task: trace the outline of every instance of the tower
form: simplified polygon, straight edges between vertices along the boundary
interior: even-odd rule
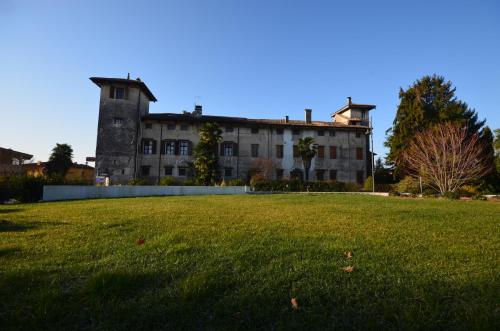
[[[157,101],[155,97],[144,83],[138,77],[136,80],[116,78],[90,77],[90,80],[101,88],[100,97],[95,169],[98,176],[108,176],[113,184],[124,184],[137,176],[139,166],[138,159],[141,124],[141,118],[149,113],[149,103]]]

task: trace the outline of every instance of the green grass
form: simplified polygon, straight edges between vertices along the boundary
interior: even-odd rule
[[[474,330],[499,329],[499,297],[500,204],[495,202],[392,198],[326,194],[322,195],[280,195],[169,197],[99,200],[0,206],[0,329],[103,329],[107,330],[172,329],[367,329]],[[300,308],[294,311],[289,303],[292,296],[297,298]],[[354,273],[344,273],[342,267],[354,265]],[[350,250],[355,256],[348,261],[343,253]],[[145,245],[137,245],[138,238],[145,238]]]

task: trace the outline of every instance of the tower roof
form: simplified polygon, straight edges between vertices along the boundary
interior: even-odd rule
[[[139,87],[147,96],[150,100],[151,101],[156,102],[157,100],[156,98],[149,89],[146,84],[139,79],[135,80],[131,79],[116,78],[94,77],[90,77],[90,80],[98,86],[100,87],[104,84],[111,84],[115,83],[134,86]]]

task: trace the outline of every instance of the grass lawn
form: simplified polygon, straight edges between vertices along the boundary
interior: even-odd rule
[[[368,329],[473,330],[500,329],[499,253],[500,249],[500,203],[477,201],[454,201],[325,194],[321,195],[279,195],[164,197],[82,201],[0,206],[0,329],[113,329],[130,330],[153,329]],[[297,300],[300,309],[291,309],[291,297]],[[354,265],[354,273],[344,272],[342,267]],[[352,260],[344,256],[344,251],[353,251]],[[146,240],[141,246],[136,241],[141,238]]]

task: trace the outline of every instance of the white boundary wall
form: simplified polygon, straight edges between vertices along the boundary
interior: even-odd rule
[[[224,187],[206,186],[107,186],[84,186],[62,185],[52,185],[43,187],[43,201],[53,201],[83,199],[110,198],[131,197],[156,196],[179,195],[216,195],[239,194],[244,194],[250,191],[250,188],[246,186],[228,186]]]

